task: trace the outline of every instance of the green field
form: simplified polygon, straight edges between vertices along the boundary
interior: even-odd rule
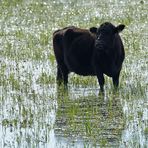
[[[8,0],[1,0],[0,3],[0,92],[0,148],[45,148],[88,148],[97,147],[144,148],[148,147],[148,47],[148,2],[145,0],[111,0],[107,1],[97,0]],[[93,26],[97,27],[105,21],[109,21],[116,25],[122,23],[126,25],[125,29],[121,34],[125,48],[126,56],[121,73],[120,80],[120,86],[118,92],[114,92],[111,79],[105,76],[105,96],[98,95],[99,91],[99,86],[96,77],[82,77],[72,73],[69,77],[68,92],[64,92],[62,87],[57,90],[56,79],[56,61],[53,53],[52,40],[52,35],[55,30],[71,25],[83,28],[89,28]]]

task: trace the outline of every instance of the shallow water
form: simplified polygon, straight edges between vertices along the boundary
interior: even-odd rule
[[[0,122],[0,147],[49,147],[53,148],[68,147],[85,147],[89,148],[94,147],[148,147],[148,52],[147,47],[148,39],[147,20],[148,16],[147,11],[148,3],[145,1],[131,1],[127,0],[123,1],[109,0],[111,1],[84,0],[80,1],[70,0],[47,1],[23,0],[19,1],[15,0],[10,1],[6,0],[0,1],[0,24],[1,28],[0,33]],[[87,28],[98,25],[105,21],[110,21],[115,24],[123,23],[127,26],[121,34],[125,47],[126,57],[121,74],[119,91],[115,93],[110,78],[105,77],[105,96],[100,96],[96,77],[81,77],[72,73],[69,78],[68,92],[64,92],[63,88],[58,88],[56,84],[56,65],[52,47],[52,33],[57,29],[70,25],[75,25],[83,28]]]

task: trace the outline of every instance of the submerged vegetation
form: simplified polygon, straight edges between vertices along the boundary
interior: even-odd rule
[[[0,61],[0,143],[1,147],[88,147],[147,147],[148,143],[148,65],[148,49],[147,51],[148,41],[147,37],[148,33],[147,27],[148,25],[148,12],[147,14],[148,3],[143,0],[131,0],[120,1],[112,0],[108,1],[94,0],[59,0],[55,1],[27,0],[1,0],[0,3]],[[112,82],[110,78],[105,77],[105,96],[98,95],[99,92],[97,79],[94,77],[83,77],[73,74],[70,75],[68,88],[68,92],[65,92],[62,87],[58,88],[56,84],[56,66],[52,44],[52,35],[55,30],[70,25],[75,25],[79,27],[86,28],[97,26],[106,21],[110,21],[114,24],[124,23],[127,27],[121,35],[125,46],[126,56],[121,73],[119,90],[115,93],[112,86]]]

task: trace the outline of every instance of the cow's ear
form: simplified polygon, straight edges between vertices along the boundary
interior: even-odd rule
[[[92,33],[97,33],[97,28],[96,27],[92,27],[88,30]]]
[[[64,34],[64,36],[71,35],[73,33],[73,29],[69,28],[71,29],[67,29],[67,30]]]
[[[125,27],[125,25],[123,24],[118,25],[115,29],[115,33],[120,33]]]

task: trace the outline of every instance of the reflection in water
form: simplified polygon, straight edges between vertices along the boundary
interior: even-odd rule
[[[1,30],[0,33],[0,123],[0,148],[17,147],[15,148],[30,147],[49,148],[82,147],[86,146],[92,148],[92,145],[103,145],[107,144],[116,147],[142,147],[146,148],[148,144],[148,79],[147,36],[147,2],[143,0],[134,0],[132,3],[130,0],[120,1],[114,0],[106,1],[96,0],[92,1],[88,0],[59,0],[55,1],[27,0],[21,1],[15,0],[11,1],[5,0],[0,0],[0,7],[1,12],[0,19]],[[54,80],[56,71],[55,58],[53,57],[52,42],[52,33],[57,29],[70,25],[75,25],[83,28],[87,28],[98,25],[106,20],[111,21],[116,24],[120,22],[125,23],[126,27],[125,31],[122,35],[125,44],[126,56],[121,76],[121,87],[119,91],[120,95],[113,95],[111,91],[111,82],[106,84],[108,94],[104,97],[97,97],[98,90],[96,90],[96,81],[91,79],[86,78],[86,81],[79,77],[74,78],[70,81],[72,89],[65,95],[60,92],[56,98],[55,84]]]
[[[67,92],[65,93],[64,94],[62,90],[59,90],[58,97],[58,107],[55,124],[55,134],[58,140],[62,139],[61,144],[62,142],[66,144],[72,144],[77,143],[77,145],[84,145],[88,142],[94,145],[98,145],[105,146],[105,145],[118,146],[121,139],[122,129],[123,131],[124,125],[124,121],[122,108],[120,102],[120,98],[118,98],[118,95],[112,95],[112,97],[106,100],[104,96],[100,96],[92,95],[75,99],[71,98]],[[63,139],[67,137],[69,140],[67,141]]]

